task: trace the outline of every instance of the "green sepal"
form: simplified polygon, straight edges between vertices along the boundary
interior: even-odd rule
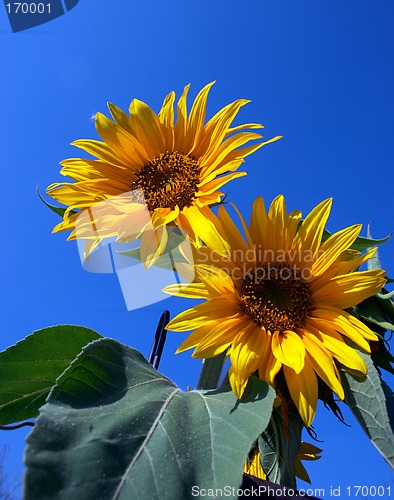
[[[381,347],[379,351],[371,354],[372,361],[376,367],[383,369],[394,375],[394,366],[391,365],[394,363],[394,358],[392,354],[388,351],[386,347],[382,341],[379,341]]]
[[[391,238],[392,234],[390,233],[388,236],[382,239],[376,239],[365,237],[357,237],[356,241],[351,245],[350,249],[360,251],[360,252],[377,246],[382,244],[386,242]],[[322,239],[322,242],[326,241],[332,234],[324,228]]]
[[[372,297],[369,297],[353,308],[356,313],[356,315],[367,322],[374,324],[385,330],[389,330],[394,331],[394,302],[391,297],[389,292],[383,288],[382,292]]]
[[[67,209],[62,207],[58,207],[49,203],[43,198],[39,192],[39,187],[37,184],[36,188],[36,192],[41,201],[50,209],[57,214],[63,218],[65,213]],[[75,211],[76,210],[71,210],[68,212],[70,216],[79,212]]]

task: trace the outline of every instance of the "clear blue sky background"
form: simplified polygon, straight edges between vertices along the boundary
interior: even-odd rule
[[[204,84],[217,79],[208,104],[209,115],[236,98],[248,98],[253,101],[241,111],[238,123],[259,121],[266,126],[265,136],[284,135],[284,139],[257,152],[245,165],[248,176],[229,184],[230,197],[248,217],[253,199],[260,194],[270,201],[279,193],[284,193],[289,209],[302,209],[305,213],[324,198],[334,196],[334,205],[328,228],[335,231],[351,224],[373,222],[372,230],[375,237],[384,237],[394,229],[392,212],[394,111],[394,1],[334,0],[243,0],[173,0],[129,1],[82,0],[71,12],[45,25],[12,35],[4,8],[0,7],[0,58],[2,113],[0,140],[2,210],[1,281],[1,350],[39,328],[60,323],[83,325],[133,346],[148,355],[155,326],[164,306],[174,315],[193,302],[173,299],[128,313],[115,275],[89,274],[81,268],[75,243],[65,242],[66,234],[51,235],[51,229],[59,219],[36,198],[35,187],[38,182],[43,190],[50,183],[60,180],[58,161],[79,154],[69,143],[78,138],[97,138],[91,118],[97,111],[106,112],[106,101],[111,101],[126,110],[131,98],[138,97],[158,111],[164,96],[173,89],[179,94],[186,83],[192,83],[192,97]],[[354,421],[346,406],[341,406],[350,429],[341,424],[321,405],[314,426],[324,450],[321,461],[307,464],[314,487],[329,490],[330,485],[391,485],[394,495],[394,474]],[[187,353],[174,357],[173,352],[185,335],[170,333],[160,369],[182,387],[196,384],[200,363]],[[0,434],[0,444],[7,444],[6,471],[14,482],[21,479],[25,431]],[[379,250],[384,265],[394,276],[393,240]],[[394,378],[384,375],[393,388]]]

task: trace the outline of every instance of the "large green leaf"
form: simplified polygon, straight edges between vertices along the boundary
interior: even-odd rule
[[[60,325],[36,331],[21,341],[0,353],[0,424],[8,424],[36,417],[39,409],[45,402],[46,398],[57,379],[76,357],[84,346],[90,342],[97,339],[101,336],[92,330],[80,326]]]
[[[296,488],[296,482],[294,468],[294,462],[300,448],[303,423],[301,418],[296,410],[289,409],[288,418],[288,434],[284,428],[285,426],[280,409],[274,409],[269,426],[259,439],[258,443],[260,452],[262,459],[262,467],[270,481],[292,488]]]
[[[48,403],[42,407],[34,429],[28,438],[26,456],[25,499],[134,499],[186,500],[194,498],[192,487],[204,489],[230,487],[236,488],[241,484],[243,466],[250,447],[268,424],[272,410],[274,391],[255,377],[247,388],[247,396],[239,403],[231,391],[183,392],[150,365],[138,351],[109,339],[102,339],[87,346],[70,367],[58,380],[48,399]]]
[[[365,361],[368,369],[368,373],[365,379],[360,379],[346,372],[343,375],[343,385],[345,393],[345,400],[355,416],[359,423],[373,443],[390,465],[394,468],[394,396],[392,392],[388,387],[381,379],[369,355],[359,352]]]

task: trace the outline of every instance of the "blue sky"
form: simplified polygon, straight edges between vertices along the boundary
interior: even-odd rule
[[[66,241],[66,234],[51,235],[51,229],[59,220],[36,198],[35,187],[38,182],[43,193],[48,184],[60,180],[58,161],[79,154],[68,143],[79,138],[97,138],[91,117],[98,111],[106,112],[107,100],[126,110],[132,97],[140,98],[157,111],[165,95],[173,89],[179,94],[188,82],[193,97],[204,84],[216,79],[208,104],[209,115],[236,98],[247,98],[253,101],[240,111],[238,122],[262,122],[265,126],[265,138],[283,134],[283,140],[263,148],[244,163],[248,175],[227,185],[230,197],[248,217],[253,199],[260,194],[270,202],[279,192],[285,195],[288,208],[307,212],[321,200],[332,195],[334,202],[328,229],[337,230],[354,223],[372,224],[373,236],[382,238],[394,230],[390,194],[393,186],[394,84],[393,52],[394,3],[390,0],[366,1],[267,0],[129,1],[81,0],[73,10],[50,23],[13,35],[4,8],[0,9],[0,63],[3,118],[0,123],[3,221],[1,327],[0,349],[5,348],[38,328],[61,323],[84,325],[133,346],[148,356],[155,326],[164,306],[174,315],[192,303],[175,298],[128,313],[115,275],[91,274],[82,269],[75,244]],[[394,485],[394,475],[343,405],[344,415],[351,429],[338,422],[324,407],[320,407],[314,425],[324,451],[321,461],[307,464],[314,487],[329,490],[330,485]],[[160,369],[182,387],[196,384],[200,363],[185,353],[174,358],[173,352],[185,335],[170,332]],[[17,479],[21,477],[24,431],[0,434],[0,444],[7,444],[6,471]],[[393,277],[393,239],[379,250],[383,264]],[[384,378],[394,387],[393,376]]]

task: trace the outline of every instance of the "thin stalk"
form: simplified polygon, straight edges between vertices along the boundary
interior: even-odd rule
[[[223,353],[215,357],[203,360],[203,365],[197,386],[197,390],[203,390],[216,389],[218,386],[224,363],[227,355]]]

